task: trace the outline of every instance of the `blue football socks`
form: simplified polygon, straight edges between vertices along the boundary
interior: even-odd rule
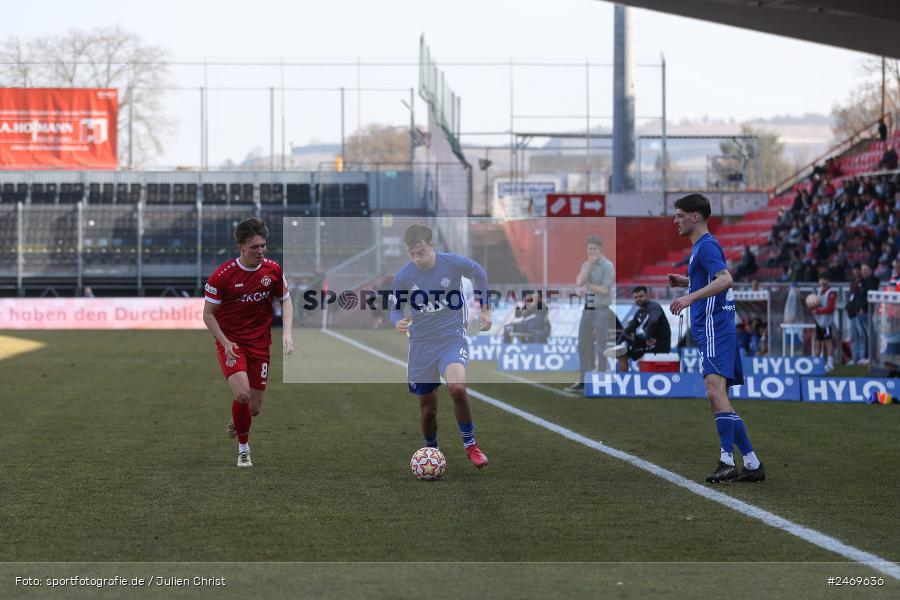
[[[721,451],[720,459],[724,464],[734,465],[733,453],[735,428],[735,413],[727,412],[715,414],[715,419],[717,431],[719,435]]]

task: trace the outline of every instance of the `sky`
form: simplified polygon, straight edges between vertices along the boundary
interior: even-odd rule
[[[292,1],[166,0],[142,3],[84,0],[80,2],[20,3],[15,20],[7,20],[2,35],[27,38],[115,24],[140,35],[147,43],[164,47],[174,61],[246,62],[348,62],[347,66],[172,66],[171,82],[182,90],[166,92],[165,105],[177,124],[159,166],[195,165],[199,163],[199,86],[259,89],[209,91],[209,156],[212,166],[228,159],[239,162],[255,147],[268,154],[270,142],[270,87],[330,88],[326,91],[291,90],[275,94],[275,149],[317,141],[340,142],[340,88],[388,88],[384,91],[345,92],[344,117],[346,134],[367,123],[408,124],[409,89],[418,86],[418,37],[423,33],[437,62],[577,62],[573,67],[515,67],[501,66],[445,66],[448,85],[461,97],[463,132],[496,132],[510,129],[510,90],[512,86],[516,130],[558,131],[584,128],[587,106],[593,127],[611,125],[612,87],[612,63],[613,4],[594,0],[457,0],[453,2],[393,0]],[[860,68],[866,54],[634,8],[635,52],[639,66],[636,87],[638,124],[659,117],[661,111],[659,59],[664,53],[667,66],[667,112],[669,121],[700,118],[745,120],[785,114],[827,113],[865,79]],[[401,62],[410,66],[357,67],[356,62]],[[414,103],[418,123],[426,123],[423,102],[417,96]],[[533,116],[576,117],[532,119]]]

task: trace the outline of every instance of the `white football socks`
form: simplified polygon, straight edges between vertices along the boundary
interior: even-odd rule
[[[750,470],[755,470],[760,467],[760,462],[755,453],[751,451],[743,457],[743,461],[744,467]]]
[[[732,453],[721,451],[720,456],[720,461],[725,464],[732,466],[735,466],[734,458]]]
[[[250,452],[249,443],[239,443],[239,453],[246,452]]]

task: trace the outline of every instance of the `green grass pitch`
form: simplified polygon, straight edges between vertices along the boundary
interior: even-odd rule
[[[861,591],[866,597],[897,597],[898,581],[473,399],[477,437],[493,464],[480,472],[468,464],[443,390],[438,421],[449,470],[443,480],[419,483],[410,474],[407,460],[421,444],[416,401],[407,393],[401,368],[317,331],[298,330],[288,379],[314,372],[320,381],[346,381],[354,377],[386,382],[373,384],[283,384],[281,358],[274,359],[261,417],[255,418],[251,435],[254,468],[240,471],[235,465],[235,447],[224,431],[230,413],[230,393],[216,363],[211,338],[206,332],[0,332],[45,345],[0,361],[0,597],[240,597],[367,598],[706,597],[723,589],[723,580],[749,581],[741,575],[756,573],[748,590],[727,586],[729,597],[818,597],[855,593],[829,591],[826,579],[832,576],[882,576],[885,585]],[[884,406],[806,405],[786,402],[737,402],[770,480],[721,488],[727,494],[894,562],[900,559],[900,520],[896,514],[900,411]],[[718,453],[714,425],[703,400],[566,398],[532,386],[489,378],[490,368],[473,366],[471,388],[699,482],[714,465]],[[229,577],[229,587],[220,590],[200,587],[154,588],[155,596],[124,589],[50,589],[14,586],[14,577],[107,573]],[[354,338],[405,360],[405,338]]]

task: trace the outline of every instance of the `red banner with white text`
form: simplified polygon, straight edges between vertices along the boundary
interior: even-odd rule
[[[0,169],[117,169],[117,132],[118,92],[113,89],[50,88],[0,88]]]

